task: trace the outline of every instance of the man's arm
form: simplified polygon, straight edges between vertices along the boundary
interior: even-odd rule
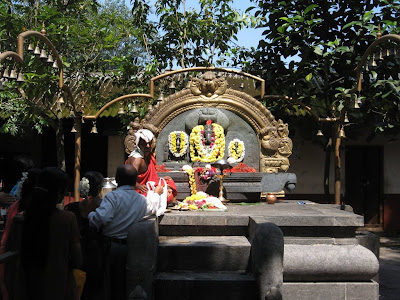
[[[88,217],[89,221],[89,225],[92,227],[95,227],[98,231],[104,226],[111,222],[114,216],[114,206],[112,200],[111,202],[112,193],[108,193],[102,201],[99,207],[95,210],[89,213]]]
[[[135,167],[139,175],[143,173],[143,164],[145,164],[145,162],[143,158],[135,157],[129,157],[127,161],[127,163],[131,164],[134,168]],[[136,182],[134,189],[138,190],[142,193],[147,193],[147,189],[148,191],[146,184],[141,184]]]

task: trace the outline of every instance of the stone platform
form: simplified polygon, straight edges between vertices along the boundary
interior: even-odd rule
[[[193,294],[193,290],[202,286],[214,287],[208,299],[259,299],[260,296],[269,295],[266,299],[280,299],[278,295],[285,299],[352,299],[375,300],[379,298],[379,286],[374,280],[379,270],[378,260],[372,251],[361,245],[357,229],[363,225],[363,217],[353,213],[349,207],[341,211],[338,205],[318,204],[309,201],[281,200],[274,204],[260,203],[227,203],[227,212],[209,211],[170,211],[153,223],[158,242],[153,284],[155,299],[202,299]],[[234,287],[237,293],[235,297],[226,294],[229,286]],[[200,264],[196,258],[200,259],[205,252],[207,257]],[[138,260],[137,253],[133,257]],[[225,287],[222,291],[218,286]],[[248,292],[251,286],[252,292]]]

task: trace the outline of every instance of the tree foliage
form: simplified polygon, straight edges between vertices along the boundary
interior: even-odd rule
[[[162,68],[172,68],[178,65],[182,67],[222,65],[226,66],[229,62],[228,56],[239,47],[236,43],[238,31],[243,27],[255,24],[255,19],[245,13],[241,14],[231,6],[232,0],[200,0],[198,9],[192,8],[186,9],[186,0],[161,0],[155,1],[155,14],[158,19],[150,23],[149,17],[152,12],[150,6],[147,1],[134,0],[133,5],[133,13],[137,27],[142,28],[142,39],[152,57],[161,64]]]
[[[376,38],[379,25],[382,34],[399,33],[399,2],[393,1],[305,1],[254,1],[257,5],[255,14],[263,19],[259,25],[265,29],[257,51],[244,53],[241,57],[244,61],[248,56],[246,68],[249,72],[256,73],[266,80],[269,94],[285,94],[293,97],[312,107],[320,117],[333,117],[343,106],[344,100],[350,96],[349,92],[356,86],[355,69],[365,51]],[[349,110],[349,118],[353,117],[352,122],[366,122],[372,114],[377,128],[383,128],[381,122],[398,126],[398,104],[400,100],[398,74],[399,58],[392,57],[383,59],[379,69],[364,71],[364,88],[361,95],[370,102],[361,111]],[[306,113],[304,109],[286,102],[279,102],[278,105],[288,113],[297,115]],[[375,81],[368,79],[374,77],[372,71],[381,74],[392,74],[392,81],[385,79]],[[386,109],[396,113],[389,113]],[[265,103],[272,106],[276,104]],[[382,92],[384,86],[386,91]]]

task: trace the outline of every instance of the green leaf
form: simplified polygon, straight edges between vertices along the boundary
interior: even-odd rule
[[[312,78],[313,74],[311,73],[309,73],[305,78],[306,81],[310,82]]]

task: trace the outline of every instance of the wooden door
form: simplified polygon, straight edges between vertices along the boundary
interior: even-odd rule
[[[346,204],[351,205],[355,213],[364,216],[364,223],[369,225],[380,224],[381,215],[380,214],[383,171],[383,154],[382,147],[378,146],[347,146],[345,152],[345,198]]]

